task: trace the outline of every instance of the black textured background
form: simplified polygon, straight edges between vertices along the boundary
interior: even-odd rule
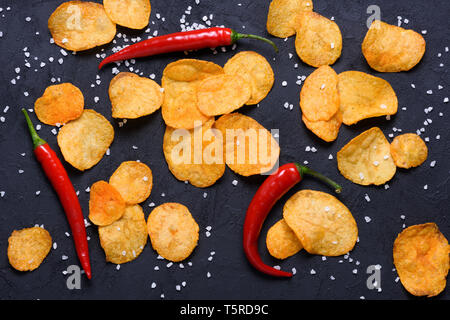
[[[448,107],[442,100],[448,95],[450,83],[448,73],[449,53],[444,50],[450,43],[449,19],[450,1],[410,1],[314,0],[315,11],[329,18],[334,17],[343,34],[343,54],[333,67],[338,72],[353,70],[368,72],[388,80],[398,95],[399,111],[389,122],[383,118],[366,120],[353,127],[343,126],[335,143],[324,143],[306,129],[300,120],[298,75],[310,75],[313,69],[300,61],[295,53],[294,38],[273,40],[281,47],[278,55],[266,44],[253,41],[241,41],[235,51],[253,50],[263,54],[270,61],[275,73],[275,84],[270,94],[256,107],[244,107],[241,111],[257,120],[267,128],[280,128],[281,163],[308,161],[311,167],[328,175],[343,185],[344,191],[338,198],[350,208],[358,224],[360,241],[347,259],[339,257],[325,259],[302,252],[281,263],[270,257],[264,247],[265,235],[269,227],[280,218],[284,202],[301,187],[332,192],[326,186],[309,179],[294,188],[275,206],[263,229],[261,243],[262,258],[271,265],[280,265],[285,271],[295,267],[298,273],[290,280],[273,279],[260,274],[250,267],[244,256],[241,244],[243,223],[246,207],[264,177],[243,178],[228,170],[215,186],[202,190],[178,181],[169,172],[162,153],[163,122],[160,112],[137,120],[129,120],[121,129],[116,120],[112,120],[107,90],[112,75],[110,66],[98,73],[96,55],[103,49],[109,55],[114,44],[63,57],[58,46],[50,44],[46,20],[62,0],[0,0],[0,31],[4,32],[0,40],[1,89],[0,114],[6,120],[0,123],[0,191],[6,192],[0,199],[0,299],[162,299],[194,299],[360,299],[412,299],[396,279],[392,261],[392,244],[402,226],[435,221],[446,236],[450,237],[449,214],[449,159],[450,153]],[[70,264],[78,264],[72,240],[63,234],[69,230],[62,208],[33,155],[31,143],[20,108],[33,108],[34,102],[51,82],[52,76],[74,84],[82,90],[87,108],[93,108],[111,120],[116,132],[110,156],[106,156],[92,169],[81,173],[64,163],[79,195],[86,218],[89,194],[83,191],[95,181],[108,178],[122,161],[139,159],[150,166],[155,177],[152,195],[143,205],[146,217],[151,209],[148,205],[174,201],[187,205],[200,226],[200,243],[182,270],[177,263],[167,269],[167,261],[158,259],[149,242],[139,258],[116,269],[115,265],[106,263],[95,226],[87,227],[94,280],[82,279],[82,290],[67,290],[64,272]],[[384,187],[363,187],[346,180],[338,173],[335,154],[350,139],[372,126],[379,126],[387,135],[400,127],[403,133],[425,128],[424,137],[429,137],[429,158],[420,168],[398,171],[386,191]],[[118,27],[118,31],[132,37],[180,31],[180,19],[189,5],[193,7],[185,21],[203,23],[202,16],[213,14],[212,25],[225,25],[240,31],[268,36],[265,26],[269,0],[201,0],[198,6],[194,0],[151,0],[152,10],[149,34]],[[426,30],[427,51],[421,63],[408,73],[380,74],[368,68],[359,47],[366,32],[367,7],[372,4],[380,5],[383,20],[396,26],[398,15],[410,21],[402,26],[419,31]],[[22,273],[10,268],[6,254],[8,237],[13,230],[29,227],[42,223],[58,245],[36,271]],[[148,76],[154,72],[158,83],[165,65],[186,55],[179,53],[165,56],[139,59],[133,67]],[[366,267],[381,264],[382,292],[366,288]],[[222,65],[235,53],[229,49],[214,56],[210,50],[188,54],[192,58],[206,59]],[[43,125],[39,133],[61,156],[51,127]],[[448,288],[436,299],[449,299]],[[305,146],[315,146],[317,153],[305,152]],[[291,112],[283,107],[286,101],[295,106]],[[212,226],[210,238],[205,236],[206,226]],[[432,113],[424,114],[424,108],[434,107]],[[23,50],[26,46],[31,55],[26,59]],[[179,291],[175,290],[184,280],[187,284]],[[99,73],[101,83],[92,88]],[[211,251],[216,251],[212,261],[207,261]],[[12,79],[18,76],[17,85],[10,84]],[[432,160],[438,161],[433,169],[429,166]],[[62,66],[56,61],[61,57],[65,58]],[[31,68],[24,67],[25,59],[30,62]],[[52,64],[47,60],[50,55],[56,59]],[[432,119],[432,124],[424,125],[425,119]],[[364,216],[370,217],[372,222],[366,223]],[[157,288],[151,289],[151,282],[156,282]],[[129,71],[123,64],[119,71]],[[155,18],[158,12],[165,20]],[[288,86],[282,87],[282,81],[288,81]],[[364,200],[367,193],[372,201]],[[124,41],[116,37],[118,45]],[[36,125],[39,121],[31,114]],[[41,60],[47,64],[40,68]]]

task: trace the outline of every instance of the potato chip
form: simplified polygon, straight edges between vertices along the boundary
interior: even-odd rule
[[[65,49],[72,51],[80,51],[90,49],[111,42],[115,36],[116,32],[116,26],[108,17],[102,5],[97,3],[84,1],[69,1],[61,4],[51,15],[48,21],[48,27],[56,44]]]
[[[309,121],[306,117],[302,116],[302,119],[307,128],[324,141],[329,142],[336,140],[342,123],[342,114],[339,110],[330,120],[324,121]]]
[[[268,13],[267,22],[267,31],[272,35],[280,38],[284,38],[292,36],[296,33],[297,21],[299,13],[303,11],[313,11],[313,4],[311,0],[272,0],[270,4]]]
[[[346,71],[338,75],[339,82],[338,86],[340,98],[340,109],[343,114],[343,122],[347,125],[352,125],[363,119],[374,117],[397,114],[398,102],[397,97],[393,89],[389,83],[383,79],[362,72],[354,71]]]
[[[167,127],[164,135],[163,146],[164,155],[170,171],[179,181],[187,181],[196,187],[203,188],[213,185],[217,180],[221,178],[225,170],[225,164],[223,158],[223,148],[222,141],[217,138],[214,133],[210,130],[214,122],[214,119],[210,119],[202,126],[188,131],[183,129],[175,129]],[[200,142],[195,139],[199,139],[202,144],[199,148],[200,153],[198,160],[195,159],[196,155],[195,144]],[[216,151],[214,147],[213,143],[218,143]],[[181,132],[178,130],[185,130],[185,132]],[[184,141],[179,141],[182,139],[188,139]]]
[[[285,259],[297,253],[302,249],[302,245],[300,241],[295,234],[289,227],[283,219],[281,219],[270,228],[267,234],[266,241],[266,245],[269,252],[272,256],[278,259]]]
[[[450,248],[447,239],[439,230],[435,223],[426,223],[412,226],[405,229],[399,234],[394,243],[393,252],[393,256],[394,264],[401,282],[407,291],[416,296],[425,296],[432,297],[437,295],[445,289],[446,285],[446,278],[450,267],[449,258],[449,252]]]
[[[255,120],[239,113],[234,113],[221,116],[215,123],[214,127],[220,130],[223,138],[223,145],[226,163],[231,170],[243,176],[247,176],[266,173],[272,169],[277,162],[280,153],[280,149],[276,140],[272,137],[271,133]]]
[[[7,253],[9,262],[14,269],[21,271],[31,271],[39,267],[42,262],[48,254],[52,246],[52,239],[48,231],[39,227],[32,227],[19,230],[14,230],[8,240],[8,246]]]
[[[367,33],[362,44],[362,52],[369,65],[374,69],[380,72],[394,72],[407,71],[411,69],[420,62],[425,52],[426,43],[422,35],[412,30],[407,30],[398,26],[390,25],[384,22],[378,20],[374,20]]]
[[[126,207],[124,214],[120,219],[107,226],[99,226],[98,230],[101,247],[103,248],[106,256],[106,260],[112,263],[119,264],[129,262],[137,258],[141,253],[146,245],[148,236],[144,214],[142,208],[138,205],[131,205]]]
[[[139,76],[133,73],[125,72],[121,72],[111,80],[109,88],[109,95],[112,106],[112,116],[115,118],[120,118],[133,119],[145,116],[151,114],[160,108],[164,99],[164,94],[161,87],[153,80]]]
[[[125,210],[125,202],[119,192],[111,185],[104,181],[97,181],[92,185],[90,189],[89,212],[89,218],[95,225],[102,226],[108,225],[121,218]]]
[[[153,178],[151,169],[145,163],[134,161],[125,161],[118,167],[108,181],[121,195],[127,204],[137,204],[146,200],[149,196],[151,192],[153,183]]]
[[[357,136],[345,145],[337,154],[337,159],[338,169],[344,177],[357,184],[364,185],[372,185],[370,184],[380,185],[385,183],[391,179],[395,175],[396,167],[390,153],[390,145],[383,133],[378,127],[374,127]]]
[[[103,0],[103,3],[106,13],[111,20],[115,23],[122,26],[133,29],[143,29],[148,25],[151,11],[151,5],[149,0]]]
[[[297,34],[295,42],[296,51],[301,60],[307,64],[314,67],[319,67],[325,65],[332,65],[340,57],[342,49],[342,36],[339,27],[335,22],[328,19],[315,12],[303,12],[298,15],[297,24]]]
[[[64,124],[71,120],[74,120],[80,117],[83,112],[84,106],[84,97],[81,91],[77,87],[70,83],[61,83],[63,84],[52,85],[46,88],[43,95],[35,101],[34,109],[37,117],[41,122],[50,125]]]
[[[311,121],[325,121],[329,120],[339,111],[340,101],[338,90],[338,77],[335,71],[330,66],[321,66],[307,77],[300,92],[300,107],[302,111],[302,115]]]
[[[187,259],[197,245],[199,237],[199,227],[193,218],[187,207],[178,203],[165,203],[152,210],[147,221],[147,227],[152,246],[156,250],[159,255],[166,259],[174,262],[178,262]]]
[[[395,137],[391,144],[390,149],[393,160],[397,167],[404,168],[408,169],[408,168],[420,166],[427,159],[428,153],[428,149],[424,141],[416,134],[411,133],[407,133]]]
[[[251,96],[250,100],[246,102],[246,105],[253,105],[257,104],[265,98],[273,87],[274,81],[274,73],[271,66],[263,56],[253,51],[242,51],[228,60],[224,67],[225,74],[238,75],[244,78],[251,86]]]
[[[114,129],[107,119],[93,110],[86,109],[79,119],[71,121],[62,127],[57,136],[57,141],[65,160],[79,170],[83,171],[92,167],[99,162],[111,144],[114,138]]]
[[[283,211],[283,217],[286,223],[294,232],[307,252],[320,255],[329,256],[337,256],[345,254],[352,250],[357,241],[358,233],[358,229],[355,221],[351,213],[346,206],[333,196],[323,192],[310,190],[301,190],[292,196],[285,204]]]

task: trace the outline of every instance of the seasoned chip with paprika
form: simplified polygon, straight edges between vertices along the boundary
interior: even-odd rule
[[[306,11],[313,11],[313,4],[311,0],[272,0],[270,4],[268,14],[266,27],[268,32],[274,36],[281,38],[285,38],[293,35],[296,33],[297,21],[299,13]]]
[[[115,23],[122,26],[133,29],[143,29],[148,25],[151,11],[151,7],[150,0],[103,0],[103,3],[106,13],[111,20]]]
[[[90,189],[89,212],[89,218],[95,225],[102,226],[108,225],[121,218],[125,210],[125,202],[119,192],[111,185],[104,181],[97,181],[92,185]]]
[[[407,133],[395,137],[391,144],[390,148],[392,157],[397,167],[404,168],[408,169],[408,168],[420,166],[427,159],[428,153],[428,149],[424,141],[416,134],[411,133]]]
[[[337,138],[342,122],[342,114],[339,110],[332,118],[326,121],[321,120],[317,121],[310,121],[304,116],[302,116],[302,120],[307,128],[317,136],[323,140],[327,142],[332,142]]]
[[[278,259],[285,259],[297,253],[302,249],[302,245],[300,241],[290,227],[286,223],[282,218],[270,228],[267,234],[266,241],[266,245],[269,252],[272,256]]]

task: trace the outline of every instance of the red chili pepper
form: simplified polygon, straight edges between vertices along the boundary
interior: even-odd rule
[[[195,50],[207,48],[213,48],[221,46],[225,46],[233,44],[240,39],[247,38],[257,39],[271,44],[278,53],[278,48],[271,40],[255,35],[238,33],[230,28],[224,28],[214,27],[212,28],[202,29],[190,31],[174,33],[156,37],[133,44],[106,58],[99,64],[99,70],[105,65],[116,61],[156,55],[166,53],[181,51]]]
[[[79,201],[73,186],[62,164],[56,154],[45,141],[38,136],[35,130],[26,110],[21,109],[25,116],[32,139],[34,152],[44,171],[56,192],[65,211],[72,233],[78,257],[88,279],[91,279],[91,270],[86,232],[85,228],[84,219]]]
[[[291,163],[282,166],[274,173],[267,178],[257,191],[248,208],[244,224],[243,237],[243,247],[248,260],[256,269],[266,274],[278,277],[291,277],[292,273],[281,271],[267,265],[263,262],[259,254],[258,247],[258,238],[263,224],[268,214],[277,201],[288,191],[295,185],[300,182],[305,174],[317,178],[333,187],[338,194],[343,188],[328,178],[304,166],[295,163]]]

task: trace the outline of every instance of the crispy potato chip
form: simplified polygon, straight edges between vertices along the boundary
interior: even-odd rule
[[[292,230],[286,223],[282,218],[270,228],[267,234],[266,241],[266,245],[269,252],[272,256],[278,259],[285,259],[297,253],[302,249],[302,245],[300,241]]]
[[[292,196],[285,204],[283,211],[283,217],[286,223],[294,232],[307,252],[320,255],[329,256],[337,256],[345,254],[352,250],[357,240],[358,234],[358,229],[355,221],[351,213],[346,206],[333,196],[323,192],[310,190],[301,190]]]
[[[274,73],[271,66],[264,56],[252,51],[244,51],[235,55],[227,61],[224,67],[225,74],[235,74],[244,78],[251,86],[251,96],[250,100],[246,102],[246,105],[253,105],[257,104],[267,96],[274,84]]]
[[[276,140],[272,137],[271,133],[255,120],[239,113],[234,113],[221,116],[215,123],[214,127],[220,130],[223,138],[223,145],[226,163],[231,170],[243,176],[247,176],[266,173],[272,169],[277,162],[280,153],[280,149]]]
[[[390,153],[390,145],[383,133],[378,127],[374,127],[357,136],[345,145],[337,154],[337,159],[338,169],[344,177],[357,184],[364,185],[372,185],[370,184],[380,185],[392,179],[396,171],[396,167]]]
[[[107,226],[99,226],[98,230],[101,247],[103,248],[106,256],[106,260],[112,263],[119,264],[129,262],[137,258],[141,253],[146,245],[148,236],[144,214],[142,208],[138,205],[130,205],[132,206],[127,206],[123,215],[120,219]]]
[[[342,49],[342,36],[339,27],[335,22],[328,19],[315,12],[303,12],[298,15],[297,24],[297,34],[295,42],[296,51],[301,60],[307,64],[314,67],[319,67],[325,65],[332,65],[340,57]]]
[[[147,227],[152,246],[156,250],[159,255],[166,259],[174,262],[178,262],[187,259],[197,245],[199,237],[199,227],[193,218],[187,207],[178,203],[165,203],[152,210],[147,221]]]
[[[268,32],[272,35],[281,38],[285,38],[294,35],[296,31],[298,16],[302,11],[313,11],[313,4],[311,0],[272,0],[270,4],[268,14],[266,27]]]
[[[306,117],[302,116],[302,119],[307,128],[324,141],[329,142],[336,140],[342,123],[342,114],[339,110],[330,120],[324,121],[309,121]]]
[[[126,207],[125,202],[119,192],[111,185],[104,181],[97,181],[92,185],[90,189],[89,212],[89,218],[95,225],[102,226],[109,225],[122,217]]]
[[[374,69],[380,72],[394,72],[407,71],[411,69],[420,62],[425,52],[426,43],[422,35],[412,30],[407,30],[398,26],[390,25],[384,22],[378,20],[374,20],[367,33],[362,44],[362,52],[369,65]]]
[[[48,21],[48,27],[56,44],[65,49],[73,51],[80,51],[89,49],[111,42],[115,36],[116,32],[116,26],[108,17],[102,5],[97,3],[84,1],[69,1],[61,4],[51,15]]]
[[[14,230],[8,240],[8,246],[7,253],[9,262],[14,269],[21,271],[31,271],[39,267],[42,262],[48,254],[52,246],[52,239],[48,231],[39,227],[32,227],[19,230]]]
[[[411,133],[407,133],[395,137],[391,144],[390,149],[393,160],[397,167],[404,168],[408,169],[408,168],[420,166],[427,159],[428,153],[428,149],[424,141],[416,134]]]
[[[330,66],[321,66],[307,77],[300,92],[300,107],[302,111],[302,115],[311,121],[325,121],[329,120],[339,111],[340,101],[338,90],[338,77],[335,71]]]
[[[57,141],[65,160],[79,170],[83,171],[92,167],[99,162],[111,144],[114,138],[114,129],[107,119],[100,114],[90,109],[86,109],[79,119],[71,121],[62,127],[57,136]]]
[[[69,121],[79,118],[83,112],[84,106],[84,97],[81,91],[75,86],[70,83],[61,83],[63,84],[52,85],[46,88],[43,95],[35,101],[34,109],[37,117],[42,122],[49,125],[65,124]]]
[[[121,72],[111,80],[109,88],[109,95],[112,106],[112,116],[115,118],[122,118],[133,119],[145,116],[151,114],[160,108],[164,99],[164,94],[160,86],[153,80],[139,76],[133,73],[125,72]]]
[[[103,3],[106,13],[111,20],[115,23],[122,26],[133,29],[143,29],[148,25],[151,11],[151,5],[149,0],[103,0]]]
[[[338,77],[339,81],[338,86],[340,98],[340,109],[343,114],[343,122],[347,125],[352,125],[363,119],[374,117],[397,114],[398,102],[397,97],[393,89],[389,83],[383,79],[362,72],[354,71],[347,71],[339,74]]]
[[[445,289],[446,285],[446,278],[450,267],[449,258],[449,252],[450,248],[447,239],[439,230],[435,223],[425,223],[427,224],[416,225],[406,228],[399,234],[394,243],[393,254],[394,264],[401,282],[407,291],[416,296],[425,296],[432,297],[437,295]]]
[[[119,166],[110,178],[109,182],[121,195],[128,205],[141,203],[147,199],[151,193],[153,182],[153,178],[151,169],[148,166],[141,162],[133,161],[125,161]]]

